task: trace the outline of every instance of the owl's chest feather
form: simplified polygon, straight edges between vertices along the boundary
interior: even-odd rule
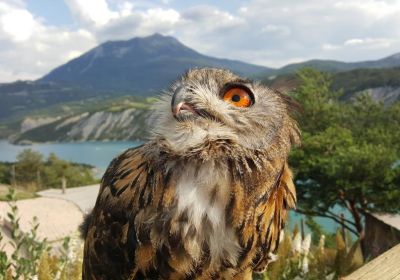
[[[191,243],[192,253],[194,258],[200,257],[205,244],[208,248],[210,253],[211,263],[217,266],[222,262],[228,262],[234,265],[236,264],[240,249],[237,238],[233,229],[226,221],[226,208],[230,198],[230,178],[227,173],[226,168],[216,167],[212,162],[199,167],[191,166],[187,166],[180,177],[177,181],[176,189],[177,209],[178,215],[186,214],[188,218],[186,222],[180,224],[184,236],[188,236],[189,231],[197,233],[189,238],[184,238],[185,242]]]

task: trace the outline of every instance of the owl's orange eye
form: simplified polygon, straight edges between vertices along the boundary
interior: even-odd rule
[[[226,91],[223,96],[223,100],[235,106],[240,107],[249,107],[252,103],[252,98],[248,92],[242,88],[238,87],[233,87]]]

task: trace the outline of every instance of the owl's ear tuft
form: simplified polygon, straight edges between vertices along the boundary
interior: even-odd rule
[[[274,91],[281,99],[286,106],[287,109],[289,114],[293,116],[300,113],[300,114],[303,113],[303,109],[301,105],[292,97],[288,94],[288,91],[284,92],[276,89],[274,89]]]

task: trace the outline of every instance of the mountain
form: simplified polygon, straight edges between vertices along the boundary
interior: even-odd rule
[[[299,68],[310,67],[323,71],[330,72],[337,72],[348,71],[356,69],[368,69],[387,68],[400,67],[400,53],[397,53],[382,59],[374,60],[359,62],[344,62],[332,60],[320,60],[316,59],[303,62],[299,63],[290,64],[276,70],[274,75],[278,75],[289,74],[296,72]]]
[[[230,69],[238,74],[255,78],[272,77],[293,73],[298,69],[305,66],[311,66],[323,71],[340,72],[355,68],[364,68],[381,69],[389,67],[400,67],[400,53],[378,60],[353,63],[325,60],[313,60],[301,63],[288,65],[279,69],[275,69],[253,65],[233,60],[215,58],[201,54],[185,46],[173,37],[155,34],[149,37],[135,38],[125,41],[112,41],[102,44],[79,57],[55,69],[37,81],[19,81],[7,84],[0,84],[0,120],[8,118],[21,116],[32,111],[67,102],[98,99],[111,98],[127,95],[138,96],[149,96],[157,93],[191,67],[220,67]],[[0,138],[2,134],[2,127],[0,123]]]
[[[332,83],[332,90],[343,90],[344,94],[342,98],[345,100],[353,99],[357,95],[365,93],[369,94],[373,99],[379,102],[383,102],[386,104],[390,104],[399,100],[400,100],[400,67],[396,67],[394,68],[361,68],[348,71],[336,72],[331,73]],[[272,77],[268,76],[261,80],[262,83],[268,86],[284,91],[289,91],[297,87],[299,83],[295,74],[291,73]]]
[[[298,63],[290,64],[278,69],[254,65],[234,60],[216,58],[202,54],[186,46],[171,36],[164,36],[157,33],[147,37],[138,37],[124,41],[109,41],[100,45],[77,58],[70,61],[58,67],[40,79],[39,82],[48,82],[103,91],[123,91],[142,96],[149,96],[168,86],[173,81],[187,70],[194,67],[212,67],[227,68],[240,75],[250,77],[275,76],[294,73],[299,69],[305,67],[312,67],[322,71],[335,72],[348,71],[361,68],[366,69],[374,69],[400,67],[400,53],[376,60],[357,62],[344,62],[332,60],[322,60],[316,59]]]
[[[38,81],[78,85],[99,90],[113,90],[134,92],[138,95],[149,95],[164,88],[190,68],[197,67],[212,67],[227,68],[240,75],[251,76],[272,71],[270,68],[250,64],[238,61],[211,57],[199,53],[181,43],[173,37],[156,34],[148,37],[136,38],[125,41],[111,41],[104,43],[80,56],[55,69]]]
[[[13,83],[0,84],[0,120],[7,118],[20,116],[35,110],[67,102],[125,96],[123,95],[144,96],[154,95],[165,88],[187,70],[193,67],[214,67],[227,68],[241,75],[248,76],[268,74],[273,69],[233,60],[215,58],[201,54],[185,46],[173,37],[155,34],[149,37],[135,38],[125,41],[112,41],[104,43],[82,55],[58,67],[37,81],[17,81]],[[2,127],[0,123],[0,138]]]
[[[132,96],[122,96],[117,98],[115,97],[85,100],[80,102],[69,102],[52,106],[33,115],[26,115],[19,124],[11,123],[14,127],[10,127],[8,135],[13,134],[12,141],[16,143],[23,143],[57,141],[84,141],[129,140],[144,139],[148,131],[147,121],[151,113],[150,108],[155,99],[153,98],[142,99]],[[372,69],[359,69],[332,74],[332,90],[344,90],[343,101],[347,102],[360,94],[367,93],[375,100],[390,104],[400,99],[400,67],[396,68]],[[270,79],[265,79],[261,82],[274,88],[297,87],[299,82],[294,74],[289,74]]]
[[[15,141],[70,141],[124,139],[140,138],[148,110],[150,98],[145,96],[152,96],[164,88],[188,69],[194,67],[216,67],[227,68],[241,75],[260,80],[266,84],[284,88],[291,84],[295,85],[294,73],[301,67],[310,66],[320,70],[332,72],[334,89],[344,89],[345,97],[350,99],[354,96],[366,91],[377,100],[390,103],[400,99],[400,53],[379,60],[351,63],[329,60],[312,60],[275,69],[253,65],[233,60],[215,58],[201,54],[187,47],[173,37],[156,34],[151,36],[123,41],[106,42],[75,59],[55,69],[37,81],[20,81],[0,85],[0,138],[7,138],[13,135]],[[132,134],[126,135],[121,122],[129,123],[130,127],[138,129]],[[131,108],[122,106],[126,103],[135,105]],[[124,109],[115,111],[115,107]]]

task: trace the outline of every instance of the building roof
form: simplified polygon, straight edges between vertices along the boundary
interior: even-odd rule
[[[386,214],[372,213],[368,213],[377,219],[390,226],[397,229],[398,230],[400,230],[400,215],[398,214]]]

